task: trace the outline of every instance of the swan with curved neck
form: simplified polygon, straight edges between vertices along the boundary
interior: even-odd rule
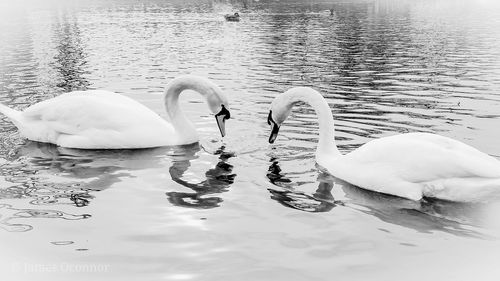
[[[482,201],[500,195],[500,161],[472,147],[453,139],[429,133],[409,133],[386,137],[373,140],[345,155],[339,152],[334,139],[334,121],[329,105],[320,93],[308,87],[297,87],[289,90],[276,97],[271,106],[268,118],[268,122],[271,127],[270,143],[274,142],[277,136],[281,125],[289,115],[294,104],[299,101],[304,101],[313,107],[318,115],[319,127],[319,140],[316,152],[316,160],[318,164],[326,169],[334,176],[362,188],[382,193],[389,194],[414,200],[419,200],[423,197],[430,197],[452,201],[467,202]]]
[[[221,135],[225,136],[225,120],[230,118],[227,99],[219,87],[207,79],[192,75],[185,75],[174,79],[168,85],[165,91],[164,98],[165,106],[170,122],[166,121],[153,111],[135,100],[120,94],[101,90],[77,91],[64,94],[35,104],[20,112],[0,104],[0,112],[7,116],[17,127],[21,135],[31,140],[35,141],[55,144],[62,147],[86,149],[132,149],[189,144],[199,141],[198,135],[193,125],[185,116],[179,106],[179,95],[186,90],[194,90],[204,97],[210,110],[215,116]]]

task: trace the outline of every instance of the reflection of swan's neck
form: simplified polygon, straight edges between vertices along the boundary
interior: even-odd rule
[[[191,166],[191,161],[198,158],[197,153],[200,149],[199,145],[185,150],[186,154],[179,160],[173,161],[173,165],[170,167],[169,172],[173,181],[192,189],[199,193],[215,193],[212,191],[222,191],[234,182],[233,181],[235,176],[232,172],[233,166],[226,161],[233,155],[224,153],[224,147],[222,147],[214,153],[216,154],[220,154],[218,163],[212,168],[205,172],[205,178],[202,182],[193,183],[183,178],[185,174]]]
[[[330,107],[321,94],[315,90],[305,87],[297,87],[288,91],[290,96],[289,103],[290,108],[295,102],[304,101],[314,108],[315,111],[318,116],[319,130],[319,140],[316,152],[316,157],[329,156],[340,156],[341,154],[337,148],[335,141],[334,132],[335,134],[334,122]]]
[[[198,137],[194,126],[184,114],[180,108],[179,103],[179,95],[185,90],[193,90],[199,93],[205,97],[213,92],[210,87],[204,79],[194,76],[183,76],[173,80],[167,87],[164,98],[166,110],[171,122],[179,136],[186,141],[190,140],[197,141]]]

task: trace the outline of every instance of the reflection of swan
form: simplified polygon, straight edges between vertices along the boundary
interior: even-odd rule
[[[188,170],[191,165],[190,161],[197,158],[196,154],[199,150],[198,145],[193,149],[187,150],[185,155],[182,155],[181,159],[173,161],[173,164],[169,170],[172,180],[180,184],[193,190],[195,192],[167,192],[168,199],[172,204],[185,207],[205,209],[218,207],[222,200],[221,198],[216,196],[207,197],[205,195],[221,193],[227,191],[229,186],[233,183],[236,175],[232,173],[233,166],[226,161],[235,155],[224,152],[224,145],[214,153],[219,155],[219,161],[216,166],[205,173],[206,179],[199,183],[192,183],[183,179],[183,175]]]
[[[272,126],[272,132],[268,142],[274,142],[280,126],[288,116],[294,103],[301,101],[306,101],[315,109],[319,119],[319,140],[316,155],[316,162],[337,177],[362,188],[415,200],[419,200],[424,196],[453,201],[479,201],[496,191],[500,191],[500,162],[494,158],[456,140],[428,133],[411,133],[382,138],[369,142],[350,153],[343,156],[337,149],[334,139],[334,123],[330,108],[321,94],[311,88],[303,87],[298,87],[289,90],[279,96],[273,101],[267,122]]]
[[[107,188],[116,182],[120,182],[122,177],[132,177],[128,171],[143,169],[156,168],[161,167],[161,157],[176,147],[155,148],[138,150],[84,150],[60,147],[50,144],[28,141],[25,145],[19,146],[10,161],[3,165],[0,170],[0,176],[4,176],[8,181],[11,173],[15,174],[17,179],[24,174],[27,180],[35,174],[39,176],[46,174],[50,174],[52,178],[56,175],[61,178],[59,181],[63,182],[67,180],[85,182],[84,187],[91,190],[102,190]],[[19,173],[20,169],[24,173]]]
[[[176,147],[135,150],[84,150],[63,148],[50,144],[30,142],[18,148],[14,158],[0,166],[0,177],[5,178],[5,183],[0,190],[0,199],[11,198],[23,198],[30,199],[31,204],[40,205],[69,204],[79,206],[88,205],[89,200],[93,198],[92,192],[106,189],[125,178],[134,177],[131,173],[134,170],[161,168],[166,153]]]
[[[166,155],[176,147],[135,150],[90,150],[70,149],[48,144],[28,141],[25,145],[17,147],[11,158],[0,166],[0,201],[8,200],[13,207],[0,204],[0,227],[10,231],[26,231],[33,228],[26,222],[36,218],[84,219],[90,216],[86,214],[78,215],[84,210],[76,208],[88,206],[97,192],[108,188],[121,181],[125,178],[133,177],[133,170],[161,168]],[[26,223],[20,224],[14,222],[21,219]],[[32,205],[34,208],[24,208],[27,204]]]
[[[410,201],[403,198],[388,195],[359,188],[341,180],[335,179],[336,186],[340,186],[345,195],[344,203],[346,207],[352,207],[359,211],[376,217],[383,221],[393,224],[398,225],[416,230],[420,232],[431,232],[437,230],[457,235],[468,236],[483,236],[484,234],[477,227],[484,224],[484,218],[481,217],[485,210],[489,207],[484,204],[464,203],[447,201],[443,201],[438,199],[427,199],[419,201]]]
[[[295,189],[295,183],[282,173],[279,164],[276,160],[271,159],[272,163],[267,176],[272,184],[280,188],[269,189],[272,198],[284,206],[307,212],[328,212],[337,207],[349,208],[376,217],[385,222],[413,229],[422,232],[428,232],[439,230],[457,235],[472,236],[482,236],[481,232],[475,230],[470,227],[482,224],[480,216],[483,211],[481,204],[461,203],[428,199],[416,202],[397,197],[359,188],[336,178],[324,172],[320,172],[317,177],[318,187],[312,195]],[[335,199],[331,192],[334,187],[336,196],[342,196],[341,200]],[[343,191],[343,196],[338,192]]]
[[[333,186],[333,180],[320,174],[318,177],[319,185],[315,193],[311,196],[305,193],[287,187],[292,181],[282,174],[278,161],[271,159],[272,164],[269,167],[267,176],[272,184],[285,187],[285,190],[269,189],[271,194],[271,198],[277,201],[282,205],[296,209],[309,212],[328,212],[342,202],[335,200],[331,193]]]
[[[164,97],[164,101],[171,123],[168,122],[142,104],[130,98],[116,93],[98,90],[88,91],[77,91],[63,94],[59,96],[33,105],[22,111],[17,111],[0,104],[0,112],[9,117],[18,128],[21,134],[28,139],[40,142],[52,143],[64,147],[90,149],[110,149],[143,148],[187,144],[197,142],[198,138],[195,128],[179,109],[178,100],[180,93],[188,89],[194,90],[203,95],[207,101],[210,110],[214,113],[222,135],[226,134],[224,123],[230,116],[228,109],[228,101],[218,86],[206,79],[196,76],[188,75],[176,78],[168,84]]]

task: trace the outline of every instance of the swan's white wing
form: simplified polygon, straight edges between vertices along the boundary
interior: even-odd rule
[[[500,162],[488,155],[483,153],[472,147],[458,141],[452,139],[437,135],[425,133],[411,133],[382,138],[370,141],[345,157],[357,165],[377,167],[382,170],[394,170],[403,179],[412,182],[424,182],[447,178],[470,178],[474,177],[489,178],[496,178],[500,177]]]
[[[24,122],[22,130],[23,135],[33,140],[59,144],[64,146],[88,148],[99,147],[106,148],[125,147],[134,142],[138,145],[150,146],[148,139],[154,138],[147,133],[159,133],[158,128],[163,129],[168,123],[155,113],[143,105],[123,95],[105,91],[85,91],[68,93],[36,104],[26,109],[23,113]],[[79,142],[75,145],[61,143],[62,138],[66,143],[70,136],[72,141]]]
[[[41,121],[47,123],[55,130],[65,134],[75,134],[89,128],[100,129],[113,129],[118,130],[123,128],[127,125],[133,125],[135,118],[129,115],[139,111],[149,110],[142,105],[124,96],[114,93],[103,91],[90,91],[88,92],[77,92],[67,93],[55,98],[38,103],[28,108],[24,112],[23,117],[30,121]]]

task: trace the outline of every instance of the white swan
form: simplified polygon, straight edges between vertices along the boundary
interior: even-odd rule
[[[410,133],[381,138],[368,142],[357,149],[345,155],[341,154],[336,146],[334,136],[334,121],[328,104],[319,92],[307,87],[297,87],[289,90],[276,97],[271,106],[268,122],[273,128],[268,142],[273,143],[278,133],[280,126],[288,116],[294,103],[301,101],[309,103],[315,110],[319,119],[319,140],[316,152],[316,163],[325,168],[334,176],[362,188],[415,200],[420,200],[423,196],[452,201],[469,202],[482,201],[500,193],[500,161],[465,144],[449,138],[429,133]]]
[[[198,135],[193,125],[185,116],[179,108],[178,97],[184,90],[191,89],[201,94],[206,99],[209,109],[214,114],[222,136],[225,136],[225,120],[230,118],[227,99],[219,87],[207,79],[191,75],[187,75],[176,78],[169,83],[164,93],[164,102],[171,124],[142,104],[130,98],[117,93],[99,90],[81,91],[70,92],[35,104],[22,111],[14,110],[0,103],[0,112],[9,117],[16,126],[22,136],[34,141],[56,144],[62,147],[86,149],[133,149],[188,144],[198,142]]]

